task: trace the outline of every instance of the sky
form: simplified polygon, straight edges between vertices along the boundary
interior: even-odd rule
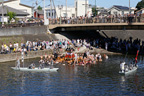
[[[113,7],[111,6],[115,5],[129,6],[129,0],[96,0],[96,6],[108,8]],[[36,0],[21,0],[21,3],[32,6],[32,5],[36,6],[32,3],[36,2]],[[56,6],[59,5],[64,5],[65,7],[65,2],[66,0],[54,0]],[[136,7],[137,3],[142,0],[130,0],[130,4],[131,2],[130,6],[132,7]],[[74,6],[74,0],[67,0],[67,4],[69,6]],[[94,5],[95,5],[95,0],[89,0],[89,4]],[[43,0],[38,0],[39,5],[42,6],[43,6]],[[50,0],[45,0],[46,2],[45,6],[46,5],[49,5],[50,4]]]

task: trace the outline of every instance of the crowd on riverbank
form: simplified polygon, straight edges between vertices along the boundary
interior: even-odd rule
[[[111,38],[102,38],[92,39],[94,38],[90,39],[80,39],[74,40],[73,38],[72,42],[74,45],[78,47],[79,46],[83,46],[84,44],[87,48],[92,49],[93,47],[98,48],[102,48],[109,51],[124,53],[128,53],[127,52],[131,54],[135,54],[137,51],[138,50],[142,53],[144,49],[144,41],[142,41],[139,39],[132,40],[131,36],[128,40],[121,40],[123,39],[118,40],[118,38],[114,37]]]
[[[1,54],[5,54],[20,52],[21,52],[23,48],[25,52],[30,51],[44,50],[48,49],[61,48],[66,48],[70,45],[71,41],[70,40],[62,39],[63,40],[59,40],[45,41],[28,41],[24,43],[25,42],[18,43],[20,42],[13,42],[15,43],[10,42],[9,45],[5,43],[2,43],[1,48]]]
[[[25,52],[29,51],[33,51],[42,50],[58,48],[59,49],[65,49],[69,47],[73,47],[75,46],[76,48],[85,47],[91,50],[94,48],[102,48],[109,51],[120,52],[125,53],[127,52],[132,53],[137,51],[138,49],[141,52],[143,52],[144,48],[144,42],[139,39],[132,40],[132,38],[129,38],[129,40],[121,40],[123,39],[118,40],[118,38],[113,37],[111,38],[102,38],[92,39],[94,38],[88,39],[75,39],[69,40],[63,39],[59,40],[45,41],[28,41],[24,43],[25,42],[18,43],[20,42],[13,42],[15,43],[10,42],[9,45],[4,43],[2,43],[1,48],[1,54],[6,54],[20,52],[21,52],[23,48]],[[141,43],[142,42],[142,45]]]

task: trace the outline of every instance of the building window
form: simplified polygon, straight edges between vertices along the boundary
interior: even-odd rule
[[[122,11],[122,15],[124,15],[124,11]]]
[[[115,10],[114,14],[117,15],[117,12]]]
[[[68,15],[65,13],[63,13],[64,17],[66,17]]]
[[[75,14],[72,14],[72,17],[75,17]]]

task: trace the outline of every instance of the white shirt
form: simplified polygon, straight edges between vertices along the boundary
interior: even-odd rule
[[[121,70],[124,70],[125,61],[124,63],[123,61],[120,65]]]

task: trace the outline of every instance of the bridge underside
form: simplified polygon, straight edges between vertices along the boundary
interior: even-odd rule
[[[144,24],[142,23],[138,24],[140,23],[130,24],[126,23],[122,24],[115,23],[111,24],[105,24],[107,23],[103,24],[76,24],[70,25],[72,24],[58,25],[50,25],[49,28],[50,30],[53,29],[57,31],[73,31],[78,30],[76,31],[81,30],[144,30]]]

